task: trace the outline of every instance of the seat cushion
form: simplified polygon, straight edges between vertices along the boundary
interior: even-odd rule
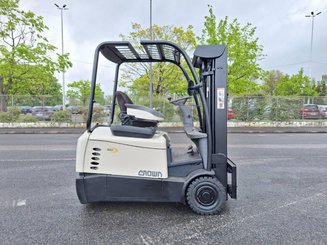
[[[164,119],[164,117],[160,112],[145,106],[133,104],[125,104],[125,105],[127,109],[127,114],[130,115],[135,116],[135,118],[146,120],[155,121],[163,121]]]

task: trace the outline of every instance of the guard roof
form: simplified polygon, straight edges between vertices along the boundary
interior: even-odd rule
[[[173,43],[166,41],[141,41],[138,48],[139,52],[134,48],[130,42],[126,41],[115,41],[113,42],[103,42],[98,46],[98,50],[102,53],[104,57],[113,62],[119,64],[126,62],[171,62],[179,65],[181,53],[177,47]]]

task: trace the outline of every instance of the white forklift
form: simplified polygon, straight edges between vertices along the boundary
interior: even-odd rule
[[[76,158],[76,170],[78,174],[76,181],[77,196],[82,204],[98,202],[176,202],[187,204],[194,212],[204,215],[216,214],[222,209],[228,196],[236,199],[236,165],[227,157],[227,48],[222,45],[211,46],[207,45],[197,47],[192,62],[184,50],[174,43],[167,41],[142,41],[140,46],[143,51],[138,52],[128,41],[102,43],[96,48],[92,73],[90,102],[88,110],[87,131],[78,139]],[[185,133],[197,148],[190,154],[186,148],[183,154],[187,157],[183,160],[177,160],[167,132],[159,130],[158,123],[164,120],[164,115],[154,109],[134,104],[130,98],[123,92],[117,91],[120,65],[127,62],[170,62],[181,68],[188,86],[188,96],[169,101],[179,107]],[[100,53],[108,60],[116,64],[116,71],[110,120],[107,125],[96,124],[92,123],[93,109],[99,57]],[[196,106],[199,122],[199,128],[194,127],[191,108],[185,102],[192,97]],[[114,124],[115,114],[115,105],[119,105],[119,123]],[[181,63],[183,58],[191,74],[191,78]],[[199,77],[194,69],[199,68]]]

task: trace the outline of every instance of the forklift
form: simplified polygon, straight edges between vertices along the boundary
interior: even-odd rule
[[[201,45],[195,49],[192,61],[183,49],[174,43],[167,41],[141,41],[139,49],[134,48],[129,41],[110,41],[101,43],[95,50],[91,87],[90,100],[87,117],[86,130],[78,139],[76,157],[76,189],[79,200],[83,204],[99,202],[172,202],[186,204],[196,213],[202,215],[210,215],[219,213],[223,208],[228,196],[236,200],[237,192],[236,165],[227,157],[227,48],[223,45]],[[184,150],[179,155],[185,155],[185,159],[180,160],[175,157],[175,150],[171,143],[168,133],[160,130],[158,126],[164,119],[164,115],[158,111],[145,106],[134,104],[127,94],[121,91],[117,91],[120,65],[127,63],[171,62],[180,68],[185,78],[188,96],[169,100],[172,104],[179,108],[185,134],[194,144],[194,149]],[[94,100],[99,58],[100,54],[108,60],[116,64],[111,113],[108,124],[104,125],[92,122],[93,109],[96,101]],[[187,105],[187,101],[192,98],[195,105],[199,126],[194,127],[192,108]],[[115,112],[116,106],[119,111],[119,118]]]

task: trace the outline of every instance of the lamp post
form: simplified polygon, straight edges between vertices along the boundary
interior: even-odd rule
[[[67,6],[65,3],[61,8],[58,4],[54,4],[61,12],[61,41],[62,51],[62,55],[64,55],[64,45],[63,28],[63,12],[64,10],[68,10]],[[62,95],[63,110],[67,109],[66,108],[66,104],[65,87],[65,73],[63,69],[62,74],[62,79],[63,97]]]
[[[152,75],[153,77],[152,70],[152,62],[150,62],[150,76],[149,93],[149,105],[151,109],[152,107],[152,92],[153,94],[152,87]],[[150,0],[150,39],[153,40],[153,36],[152,21],[152,0]]]
[[[312,21],[310,22],[312,22],[311,31],[311,37],[310,54],[310,76],[312,80],[312,63],[313,47],[313,39],[314,23],[314,18],[323,12],[319,12],[315,14],[313,11],[309,14],[311,15],[307,15],[304,17],[310,17]]]

